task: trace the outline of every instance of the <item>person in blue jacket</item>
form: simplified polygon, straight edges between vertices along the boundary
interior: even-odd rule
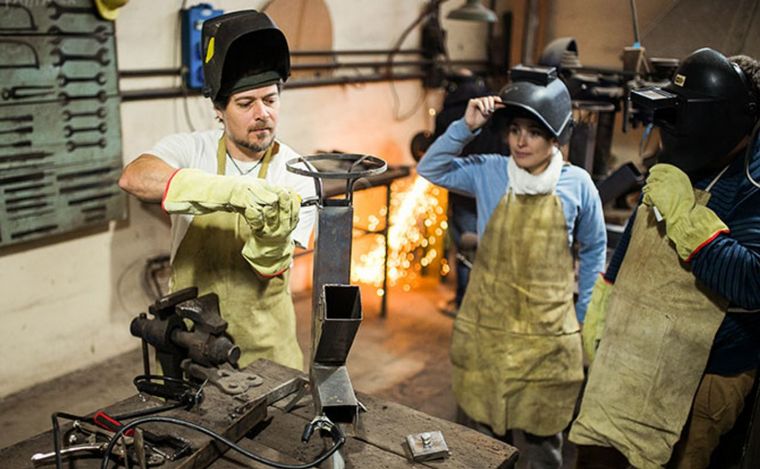
[[[460,75],[456,75],[450,79],[442,110],[436,116],[434,134],[435,139],[443,134],[450,124],[462,116],[470,99],[478,97],[489,96],[493,94],[481,78],[461,70]],[[477,229],[477,211],[475,198],[451,191],[448,197],[448,220],[449,234],[457,252],[466,258],[474,254],[476,246],[471,246],[463,239],[467,233],[475,233]],[[460,156],[464,157],[472,154],[508,152],[508,146],[500,134],[487,126],[480,130],[479,134],[463,148]],[[444,307],[443,312],[448,315],[455,316],[463,300],[470,273],[470,267],[458,257],[455,261],[455,273],[456,287],[454,299]]]
[[[760,141],[757,135],[760,99],[760,63],[746,56],[728,57],[706,47],[686,56],[667,87],[634,93],[632,101],[643,110],[653,109],[653,123],[660,129],[662,149],[643,189],[642,203],[634,213],[603,277],[596,283],[583,332],[585,349],[593,361],[578,418],[571,429],[570,440],[578,444],[579,468],[653,467],[706,468],[722,434],[732,428],[754,383],[760,359],[760,244]]]
[[[453,390],[462,413],[496,436],[509,436],[521,452],[521,461],[547,468],[561,467],[562,431],[569,425],[583,378],[580,328],[596,277],[605,267],[606,234],[600,197],[588,173],[565,162],[558,146],[568,139],[571,126],[571,100],[565,85],[548,73],[540,73],[521,67],[511,73],[513,81],[499,95],[470,99],[463,117],[450,125],[445,133],[433,143],[417,167],[419,175],[445,188],[474,197],[477,203],[479,246],[468,288],[454,324],[451,347]],[[464,147],[475,138],[489,121],[502,131],[511,155],[481,154],[458,158]],[[575,278],[573,243],[579,244],[578,302],[574,304]]]

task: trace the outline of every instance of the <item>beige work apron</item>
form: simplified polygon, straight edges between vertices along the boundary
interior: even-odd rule
[[[665,233],[664,224],[657,222],[652,209],[642,204],[637,211],[629,246],[609,300],[603,337],[592,365],[579,416],[571,429],[570,440],[578,444],[614,447],[625,455],[633,466],[639,468],[656,468],[666,464],[686,422],[694,396],[705,368],[714,337],[723,319],[728,302],[701,284],[681,260]],[[704,204],[709,200],[709,192],[696,191],[697,203]]]
[[[240,254],[245,243],[252,235],[249,225],[239,213],[215,212],[209,214],[194,216],[185,236],[181,242],[172,264],[172,292],[191,286],[197,286],[201,295],[212,292],[219,294],[221,315],[229,324],[227,331],[242,351],[239,363],[241,368],[259,358],[265,358],[296,369],[303,369],[303,355],[297,342],[295,314],[288,283],[289,277],[288,272],[272,278],[261,278]],[[217,154],[217,174],[224,175],[226,170],[226,147],[223,136],[219,142]],[[278,150],[276,142],[265,155],[257,177],[265,178],[271,158]]]
[[[500,202],[490,219],[480,244],[465,298],[455,321],[450,354],[453,365],[453,389],[459,405],[470,418],[489,425],[496,434],[504,435],[508,429],[520,429],[536,435],[547,436],[561,432],[570,422],[583,377],[581,340],[573,302],[574,280],[573,261],[568,245],[566,222],[559,197],[555,195],[513,195],[510,191]]]

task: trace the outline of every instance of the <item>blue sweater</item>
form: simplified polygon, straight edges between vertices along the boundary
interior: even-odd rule
[[[723,375],[730,375],[756,368],[760,365],[760,284],[760,190],[747,179],[744,172],[744,157],[740,156],[735,159],[723,175],[711,189],[711,197],[707,206],[717,214],[730,229],[730,234],[722,234],[699,251],[691,261],[692,273],[704,284],[730,301],[729,310],[716,335],[706,371]],[[630,238],[630,232],[635,216],[632,216],[604,276],[610,281],[614,282],[627,250]],[[760,138],[754,142],[750,171],[755,181],[760,180]],[[694,188],[705,189],[718,173],[717,172],[694,182]]]
[[[478,236],[482,236],[491,215],[506,192],[509,184],[507,170],[508,157],[500,154],[484,154],[458,158],[461,151],[479,132],[472,133],[461,118],[452,123],[444,134],[433,143],[417,167],[418,173],[429,181],[453,191],[474,197],[477,203]],[[578,284],[579,296],[576,306],[576,313],[579,321],[583,321],[596,277],[604,269],[606,249],[606,233],[601,202],[597,190],[588,174],[578,167],[564,165],[555,191],[561,200],[566,223],[569,249],[575,238],[579,243],[579,279]]]

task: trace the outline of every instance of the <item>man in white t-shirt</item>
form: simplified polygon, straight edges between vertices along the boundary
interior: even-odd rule
[[[160,202],[172,218],[172,292],[195,285],[201,294],[213,292],[219,295],[221,315],[229,323],[228,332],[241,350],[240,367],[245,366],[260,357],[299,369],[303,367],[303,356],[296,339],[296,321],[287,281],[294,245],[307,246],[316,212],[311,208],[300,211],[301,200],[315,195],[314,180],[286,171],[286,162],[299,156],[292,149],[275,139],[281,88],[290,71],[289,51],[285,36],[264,13],[247,10],[227,14],[205,21],[203,27],[204,74],[206,78],[204,94],[211,99],[224,129],[172,135],[166,137],[125,167],[119,183],[121,188],[142,200]]]

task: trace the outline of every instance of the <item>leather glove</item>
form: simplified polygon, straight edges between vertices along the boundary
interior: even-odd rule
[[[262,229],[268,221],[277,219],[281,189],[274,188],[263,180],[249,177],[213,175],[197,169],[181,169],[175,173],[168,183],[162,205],[168,213],[197,215],[219,211],[236,212],[242,215],[254,231]]]
[[[291,236],[299,221],[300,205],[301,199],[299,195],[290,189],[283,189],[278,198],[278,209],[275,217],[268,217],[262,229],[253,229],[253,235],[248,239],[243,248],[242,255],[251,266],[260,274],[265,277],[272,277],[278,275],[288,269],[291,263],[294,249],[294,243]]]
[[[301,199],[300,195],[291,189],[283,187],[273,187],[278,196],[277,202],[274,206],[275,210],[268,211],[265,215],[265,222],[263,227],[259,230],[254,230],[254,235],[261,238],[278,239],[282,239],[291,234],[298,224],[299,219]]]
[[[675,166],[668,164],[657,164],[650,169],[650,174],[643,189],[643,203],[657,208],[665,221],[666,233],[668,237],[675,245],[678,255],[683,259],[688,262],[695,253],[711,241],[721,233],[728,233],[729,229],[714,212],[705,206],[696,204],[695,197],[691,183],[687,175]]]
[[[582,329],[582,337],[583,347],[590,364],[593,362],[597,348],[602,337],[606,318],[606,311],[609,298],[613,288],[613,284],[607,282],[602,275],[599,275],[594,286]]]

